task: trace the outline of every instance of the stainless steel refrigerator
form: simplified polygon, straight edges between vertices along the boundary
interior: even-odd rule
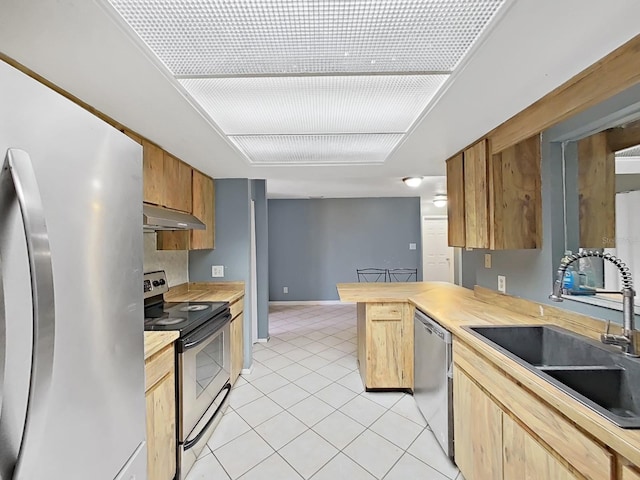
[[[146,479],[142,272],[143,245],[142,216],[142,147],[83,109],[0,60],[0,206],[0,480],[55,480]]]

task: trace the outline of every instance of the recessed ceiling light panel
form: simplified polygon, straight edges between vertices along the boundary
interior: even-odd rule
[[[505,0],[378,0],[356,1],[314,0],[108,0],[137,34],[175,75],[221,75],[300,74],[331,72],[404,72],[452,71],[501,6]]]
[[[368,164],[383,163],[393,149],[402,138],[402,134],[362,134],[358,135],[272,135],[250,136],[228,136],[250,160],[253,164],[272,165],[327,165],[350,164]]]
[[[411,75],[373,76],[341,76],[230,78],[185,79],[179,81],[225,134],[262,134],[406,132],[416,120],[445,80],[447,75]]]
[[[640,157],[640,145],[632,147],[616,152],[615,155],[617,157]]]

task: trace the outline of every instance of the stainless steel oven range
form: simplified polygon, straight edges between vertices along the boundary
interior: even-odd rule
[[[145,321],[145,330],[178,331],[180,336],[176,343],[176,381],[177,479],[183,480],[202,451],[228,404],[228,397],[231,387],[230,382],[230,324],[231,316],[228,302],[194,302],[174,303],[164,302],[163,294],[169,290],[164,270],[144,274]]]

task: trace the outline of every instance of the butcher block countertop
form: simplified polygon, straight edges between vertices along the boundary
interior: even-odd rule
[[[598,338],[599,333],[604,331],[604,322],[553,307],[497,293],[477,287],[475,292],[449,283],[439,282],[415,282],[411,283],[367,283],[337,284],[340,300],[347,302],[409,302],[453,333],[456,341],[461,341],[497,366],[516,381],[560,412],[603,444],[622,455],[635,464],[640,466],[640,430],[623,429],[618,427],[507,357],[462,328],[466,325],[554,324],[592,338]]]
[[[179,337],[179,333],[174,331],[144,331],[144,355],[145,361],[156,353],[164,349],[168,345],[174,342]]]
[[[231,304],[242,297],[245,293],[245,283],[241,281],[237,282],[192,282],[179,285],[170,288],[169,292],[165,294],[165,300],[174,302],[187,301],[225,301]]]

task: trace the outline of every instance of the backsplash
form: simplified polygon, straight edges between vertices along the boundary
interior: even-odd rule
[[[154,231],[149,233],[144,233],[144,252],[143,267],[145,272],[160,270],[165,270],[168,282],[170,287],[185,283],[189,281],[188,265],[188,251],[173,251],[157,250],[157,235]]]

